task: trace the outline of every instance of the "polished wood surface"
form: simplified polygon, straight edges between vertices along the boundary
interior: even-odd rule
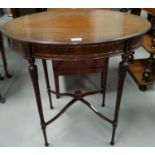
[[[68,11],[72,11],[70,10],[74,11],[78,11],[91,10],[113,10],[110,8],[48,8],[47,11],[66,11],[64,12]]]
[[[38,43],[51,44],[75,44],[78,42],[78,44],[95,43],[100,43],[105,42],[125,39],[136,36],[141,35],[148,31],[150,27],[150,23],[146,20],[133,15],[128,14],[114,11],[96,10],[86,10],[82,11],[78,11],[46,12],[34,14],[27,16],[20,17],[8,23],[4,26],[2,30],[4,34],[10,38],[21,41],[28,42]],[[71,41],[72,38],[81,38],[82,41],[75,41]],[[131,23],[135,24],[131,26]]]
[[[100,59],[113,56],[122,54],[124,51],[124,40],[120,40],[122,41],[114,41],[106,43],[102,43],[98,44],[99,43],[89,44],[81,44],[79,45],[78,43],[73,45],[53,45],[49,44],[45,45],[41,44],[32,44],[33,51],[31,52],[33,53],[27,53],[29,52],[25,51],[26,56],[28,57],[32,54],[37,58],[41,58],[57,60],[71,61],[86,60]],[[130,40],[130,46],[133,50],[141,45],[142,45],[143,39],[143,37],[141,36],[139,37],[135,37],[131,39]]]
[[[105,66],[105,59],[96,59],[98,60],[79,61],[70,61],[72,62],[66,61],[57,61],[53,60],[53,66],[54,70],[57,70],[57,72],[60,76],[61,75],[78,74],[91,73],[101,72]]]

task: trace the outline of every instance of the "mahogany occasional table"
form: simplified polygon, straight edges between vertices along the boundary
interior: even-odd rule
[[[13,20],[9,22],[3,27],[2,32],[5,36],[9,38],[10,42],[18,44],[23,49],[23,53],[29,64],[28,69],[32,80],[39,114],[43,133],[46,147],[49,145],[46,133],[46,126],[53,122],[60,116],[73,104],[78,100],[85,104],[99,116],[106,121],[112,124],[113,128],[111,142],[110,142],[112,146],[114,142],[115,133],[118,121],[119,112],[124,80],[127,71],[128,65],[133,58],[133,49],[134,49],[142,45],[143,40],[143,36],[150,28],[150,23],[146,20],[137,16],[114,11],[94,10],[84,10],[74,11],[75,10],[66,12],[65,11],[57,12],[45,12],[24,16]],[[67,95],[73,98],[55,117],[45,122],[42,106],[40,91],[38,81],[38,70],[34,59],[41,59],[43,63],[47,87],[51,107],[53,109],[51,97],[51,93],[57,93],[50,89],[47,69],[46,60],[61,60],[65,61],[88,60],[107,58],[118,55],[122,55],[122,61],[120,62],[118,71],[119,73],[116,104],[115,109],[114,117],[111,119],[100,113],[87,101],[83,97],[100,92],[105,90],[95,90],[97,91],[83,93],[79,90],[75,91],[75,93],[61,93],[57,95]]]

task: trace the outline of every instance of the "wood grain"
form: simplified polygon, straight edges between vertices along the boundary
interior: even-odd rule
[[[150,23],[146,20],[137,16],[119,12],[115,11],[101,10],[80,10],[78,11],[53,11],[38,13],[17,18],[9,22],[3,27],[2,32],[10,38],[20,41],[37,43],[48,44],[78,44],[95,43],[99,43],[125,39],[143,34],[150,29]],[[71,41],[71,38],[80,38],[83,40],[79,42],[73,41],[75,42]]]

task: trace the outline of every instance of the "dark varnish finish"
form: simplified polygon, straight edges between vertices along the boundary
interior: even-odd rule
[[[133,60],[133,49],[134,49],[142,45],[143,36],[150,28],[150,23],[140,17],[124,13],[114,11],[94,10],[80,10],[76,11],[72,10],[73,11],[64,12],[66,11],[51,13],[53,12],[40,13],[18,18],[6,24],[1,32],[9,38],[11,42],[15,41],[23,49],[24,57],[28,60],[29,66],[28,67],[32,81],[36,98],[38,110],[46,146],[50,145],[47,140],[46,130],[46,126],[53,122],[59,117],[72,105],[77,101],[80,101],[86,105],[104,120],[112,124],[113,128],[111,143],[112,146],[114,143],[115,134],[118,121],[122,93],[125,76],[128,68],[128,64]],[[119,69],[118,80],[117,95],[114,118],[111,119],[97,111],[89,102],[84,99],[85,96],[105,91],[104,89],[84,93],[78,89],[73,93],[57,93],[50,89],[46,63],[45,60],[50,60],[75,61],[104,59],[104,60],[117,55],[122,55],[122,61],[120,62]],[[69,96],[73,98],[56,116],[49,120],[45,121],[43,113],[41,97],[38,80],[38,74],[37,67],[35,63],[35,59],[41,59],[43,62],[48,93],[49,97],[50,105],[52,105],[51,98],[49,92],[51,92],[57,95]],[[132,27],[130,23],[134,23]]]

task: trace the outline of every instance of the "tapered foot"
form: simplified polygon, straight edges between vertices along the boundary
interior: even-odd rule
[[[0,77],[0,80],[3,81],[5,79],[2,77]]]
[[[4,80],[4,76],[3,78],[0,74],[0,79],[1,81]]]
[[[49,145],[49,143],[45,143],[45,146],[48,147]]]
[[[113,145],[114,145],[115,137],[116,130],[117,126],[117,122],[113,122],[113,128],[111,140],[110,144]]]
[[[58,95],[56,95],[56,98],[59,99],[61,97]]]
[[[105,104],[102,104],[102,107],[105,107]]]
[[[6,74],[7,79],[8,78],[11,78],[13,76],[10,74]]]
[[[144,92],[145,91],[147,90],[147,86],[143,85],[139,86],[139,89]]]
[[[50,109],[54,109],[52,105],[51,104]]]
[[[0,96],[0,103],[3,103],[1,104],[5,103],[5,99]]]
[[[102,89],[101,91],[102,96],[103,95],[102,101],[102,105],[100,106],[105,107],[105,93]]]

